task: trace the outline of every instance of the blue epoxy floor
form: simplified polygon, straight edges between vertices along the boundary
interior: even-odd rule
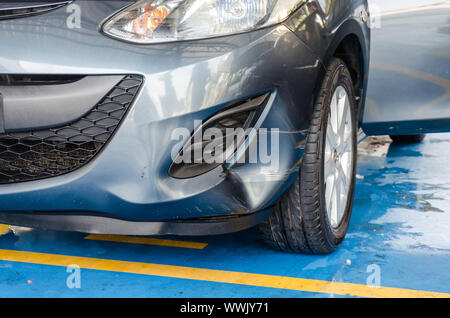
[[[360,284],[365,284],[369,275],[367,267],[376,264],[381,269],[381,286],[450,293],[450,162],[450,134],[428,135],[423,143],[411,146],[391,146],[386,158],[360,155],[355,203],[350,229],[346,240],[337,252],[328,256],[311,256],[293,255],[272,251],[261,243],[256,228],[235,234],[212,237],[173,238],[179,240],[209,243],[203,250],[172,247],[154,246],[86,240],[82,234],[28,230],[11,231],[0,237],[0,249],[15,250],[161,264],[295,277]],[[270,288],[247,286],[85,269],[81,269],[81,289],[69,289],[66,284],[68,274],[65,267],[0,261],[0,297],[306,297],[323,297],[332,295]]]

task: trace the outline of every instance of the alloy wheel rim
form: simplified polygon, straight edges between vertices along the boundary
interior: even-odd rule
[[[353,161],[353,126],[351,120],[351,111],[349,97],[344,87],[338,86],[335,91],[331,101],[326,134],[324,165],[325,202],[328,219],[332,227],[336,229],[340,226],[344,216],[348,201],[352,173]]]

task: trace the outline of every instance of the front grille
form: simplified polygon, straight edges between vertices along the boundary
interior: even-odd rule
[[[74,0],[58,1],[44,1],[5,1],[2,3],[0,3],[0,20],[20,18],[41,14],[60,8],[72,2]]]
[[[85,76],[77,75],[24,75],[20,74],[14,75],[4,74],[0,74],[0,86],[13,86],[36,85],[51,85],[66,84],[81,80]]]
[[[0,184],[4,184],[36,180],[58,176],[76,170],[92,159],[102,148],[112,136],[132,103],[143,81],[142,77],[133,75],[125,77],[87,114],[75,122],[62,127],[24,132],[12,132],[0,134]]]

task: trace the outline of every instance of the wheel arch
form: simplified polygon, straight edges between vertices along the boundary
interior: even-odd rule
[[[370,57],[370,30],[355,19],[349,19],[340,26],[335,32],[323,56],[322,60],[325,70],[333,58],[336,57],[341,58],[347,65],[350,71],[354,85],[355,93],[358,99],[358,107],[357,112],[358,123],[361,124],[363,118],[368,81]],[[316,90],[318,92],[326,72],[322,72]]]

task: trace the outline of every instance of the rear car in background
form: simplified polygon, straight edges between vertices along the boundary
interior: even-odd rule
[[[13,1],[0,4],[0,38],[4,44],[0,57],[0,222],[22,226],[93,233],[139,235],[205,235],[235,232],[260,224],[262,236],[269,245],[285,251],[314,254],[331,253],[343,241],[349,224],[355,184],[357,141],[367,134],[415,134],[450,129],[448,108],[431,114],[437,104],[430,105],[426,112],[412,113],[401,105],[385,111],[367,102],[370,55],[370,13],[367,0],[278,0],[244,1],[186,0],[98,1]],[[378,56],[390,57],[381,46]],[[380,79],[375,75],[375,87]]]
[[[369,4],[372,17],[371,40],[371,60],[366,108],[363,121],[365,134],[372,135],[390,135],[397,142],[420,142],[426,133],[446,132],[450,131],[450,100],[449,96],[450,42],[450,0],[419,0],[409,1],[371,0]]]

